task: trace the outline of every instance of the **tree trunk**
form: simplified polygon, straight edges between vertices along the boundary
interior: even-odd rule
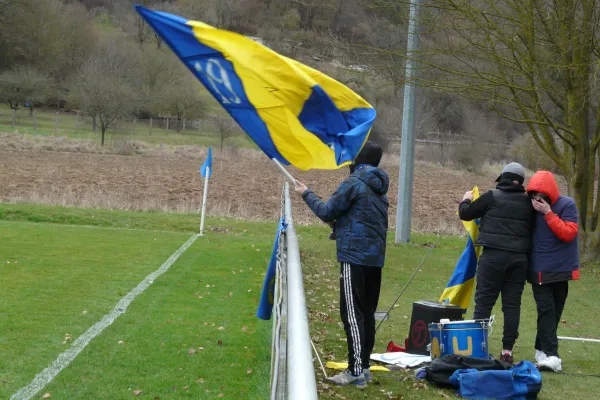
[[[102,125],[101,128],[101,147],[103,147],[105,143],[105,135],[106,127]]]
[[[162,38],[156,34],[155,35],[155,40],[157,45],[157,49],[161,49],[162,43]]]
[[[93,127],[93,131],[96,132],[97,132],[97,120],[96,116],[93,116],[92,121]]]
[[[16,109],[12,109],[12,124],[13,128],[16,127]]]
[[[59,122],[59,112],[56,113],[55,122],[55,128],[53,134],[53,136],[56,136],[58,134]]]

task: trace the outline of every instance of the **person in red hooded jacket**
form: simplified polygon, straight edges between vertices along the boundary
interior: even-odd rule
[[[538,311],[537,330],[535,345],[536,353],[535,358],[539,368],[560,372],[563,367],[558,352],[557,330],[568,294],[568,280],[579,280],[579,254],[577,238],[578,232],[578,212],[575,202],[572,198],[560,195],[559,189],[552,173],[547,171],[539,171],[534,174],[527,187],[527,191],[537,212],[534,228],[533,241],[528,279],[531,284]]]

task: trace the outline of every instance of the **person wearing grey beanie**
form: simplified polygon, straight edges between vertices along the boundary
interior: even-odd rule
[[[497,179],[496,189],[487,192],[474,201],[473,191],[466,192],[459,206],[459,218],[464,221],[480,219],[479,236],[474,245],[484,247],[477,266],[474,319],[488,319],[499,296],[502,293],[502,308],[504,315],[503,350],[500,356],[501,361],[513,363],[512,349],[519,335],[521,299],[527,277],[529,262],[528,256],[532,248],[532,236],[535,216],[533,207],[523,185],[525,180],[525,169],[520,163],[510,163],[505,166]]]

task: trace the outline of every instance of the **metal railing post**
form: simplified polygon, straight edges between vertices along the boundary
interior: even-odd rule
[[[305,299],[298,241],[293,222],[289,189],[289,184],[285,182],[285,221],[287,225],[285,238],[287,246],[286,250],[288,315],[287,328],[287,398],[291,400],[314,400],[318,399],[312,352],[307,308]]]

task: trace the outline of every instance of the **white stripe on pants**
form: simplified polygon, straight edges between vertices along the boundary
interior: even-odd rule
[[[351,339],[354,353],[354,370],[350,371],[355,375],[360,375],[362,371],[361,344],[360,332],[355,314],[352,287],[351,272],[349,263],[343,263],[343,274],[344,292],[346,303],[348,321],[350,328]]]

